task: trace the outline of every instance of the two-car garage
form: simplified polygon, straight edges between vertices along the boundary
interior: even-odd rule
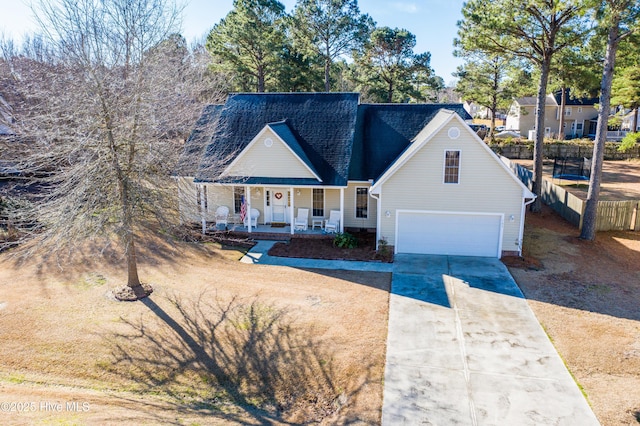
[[[396,253],[432,254],[470,256],[500,257],[504,215],[498,213],[451,212],[398,210],[396,220]]]

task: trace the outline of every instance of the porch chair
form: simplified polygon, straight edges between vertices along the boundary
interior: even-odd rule
[[[305,230],[305,232],[308,228],[308,219],[309,209],[307,208],[298,208],[298,213],[295,219],[294,220],[294,230]]]
[[[251,220],[251,227],[256,229],[257,225],[257,219],[258,219],[260,215],[260,211],[254,208],[253,207],[250,211],[250,215],[247,215],[244,220],[244,226],[247,227],[249,226],[249,220]]]
[[[226,206],[220,206],[216,209],[215,216],[215,220],[216,228],[220,225],[224,225],[225,229],[227,227],[228,223],[229,208]]]
[[[329,219],[326,220],[325,225],[325,232],[330,233],[335,233],[339,231],[340,217],[341,216],[340,211],[332,210],[331,209]]]

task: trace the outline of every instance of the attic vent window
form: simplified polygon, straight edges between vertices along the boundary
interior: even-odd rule
[[[270,147],[273,145],[273,140],[270,138],[266,138],[264,141],[264,145],[269,148]]]
[[[450,139],[457,139],[460,135],[460,129],[457,127],[451,127],[448,131],[448,135]]]

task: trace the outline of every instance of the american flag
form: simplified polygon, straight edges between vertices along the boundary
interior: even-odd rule
[[[240,219],[243,223],[244,222],[247,212],[247,208],[245,200],[245,195],[241,196],[241,200]]]

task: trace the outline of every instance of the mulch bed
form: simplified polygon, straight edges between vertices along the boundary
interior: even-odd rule
[[[289,242],[278,242],[269,250],[268,254],[272,256],[302,258],[322,259],[331,260],[348,260],[385,262],[389,263],[393,261],[393,252],[388,248],[384,251],[377,252],[375,249],[376,241],[374,233],[363,232],[351,234],[357,238],[358,246],[352,249],[334,247],[332,238],[312,239],[296,237],[292,238]]]

